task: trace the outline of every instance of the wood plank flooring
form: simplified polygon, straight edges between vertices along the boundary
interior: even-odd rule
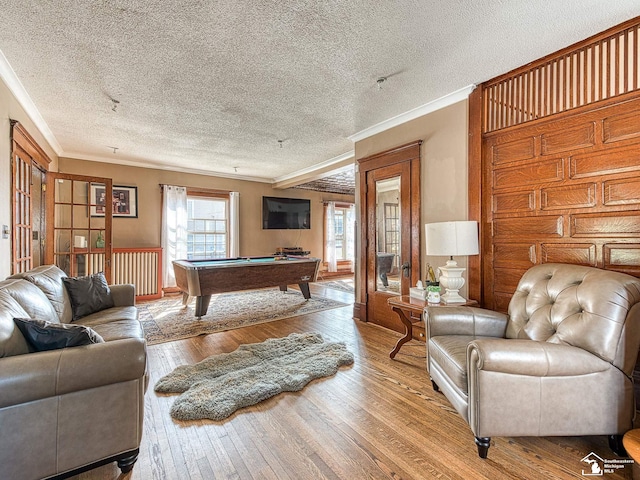
[[[415,341],[407,343],[393,361],[388,357],[400,334],[352,319],[352,305],[345,307],[259,325],[148,347],[150,383],[146,396],[144,432],[139,459],[131,473],[122,476],[114,463],[87,472],[75,478],[96,480],[251,479],[350,479],[545,479],[584,478],[581,471],[591,471],[581,459],[592,452],[605,459],[616,458],[602,437],[494,438],[486,460],[478,458],[472,432],[442,394],[433,391],[425,365],[425,345]],[[299,393],[286,393],[235,413],[224,421],[175,422],[168,413],[175,396],[155,394],[153,387],[158,379],[179,365],[195,363],[210,355],[232,351],[240,345],[304,331],[319,331],[327,340],[344,341],[355,356],[355,364],[340,370],[335,376],[313,381]],[[353,294],[323,287],[318,283],[312,286],[312,294],[322,294],[340,301],[353,302]],[[615,473],[605,473],[605,479],[631,478],[631,464]]]

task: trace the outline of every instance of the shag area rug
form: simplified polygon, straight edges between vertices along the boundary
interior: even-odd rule
[[[282,292],[276,288],[216,295],[212,296],[207,314],[199,319],[194,315],[195,307],[195,299],[186,306],[182,305],[182,296],[174,296],[151,302],[139,304],[139,315],[148,344],[156,344],[263,323],[334,308],[343,307],[347,304],[313,294],[307,301],[300,292],[293,290]]]
[[[354,360],[353,354],[348,351],[344,343],[326,342],[319,333],[295,333],[283,338],[269,339],[261,343],[241,345],[233,352],[211,356],[196,364],[179,366],[171,373],[160,379],[155,386],[155,391],[162,393],[181,393],[170,409],[170,414],[174,419],[186,421],[202,419],[223,420],[240,408],[256,404],[283,392],[298,392],[312,380],[335,374],[340,366],[353,364]]]

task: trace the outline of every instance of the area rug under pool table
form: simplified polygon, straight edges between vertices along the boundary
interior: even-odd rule
[[[194,315],[195,299],[187,306],[183,306],[181,295],[173,296],[154,301],[139,304],[139,317],[143,326],[145,337],[150,345],[188,338],[195,336],[229,330],[251,325],[268,322],[335,308],[347,306],[347,304],[313,294],[307,301],[301,293],[295,290],[281,291],[276,288],[216,295],[212,296],[207,314],[199,319]]]

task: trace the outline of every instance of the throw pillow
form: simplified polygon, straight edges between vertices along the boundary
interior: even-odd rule
[[[62,279],[70,298],[72,310],[72,321],[75,321],[83,317],[102,310],[113,307],[114,305],[110,290],[103,272],[100,272],[92,275],[77,277],[67,277]]]
[[[91,328],[85,326],[68,324],[54,323],[43,320],[20,318],[14,318],[14,322],[29,344],[37,351],[43,351],[99,343],[104,343],[103,338]]]

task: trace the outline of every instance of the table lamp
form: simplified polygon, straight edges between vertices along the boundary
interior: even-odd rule
[[[465,303],[466,299],[459,295],[459,291],[465,283],[462,273],[467,269],[458,266],[452,256],[467,255],[474,255],[479,253],[478,244],[478,227],[476,221],[451,221],[425,224],[426,255],[445,256],[450,257],[445,266],[438,268],[440,275],[439,280],[440,284],[447,292],[440,297],[445,304],[457,303]]]

